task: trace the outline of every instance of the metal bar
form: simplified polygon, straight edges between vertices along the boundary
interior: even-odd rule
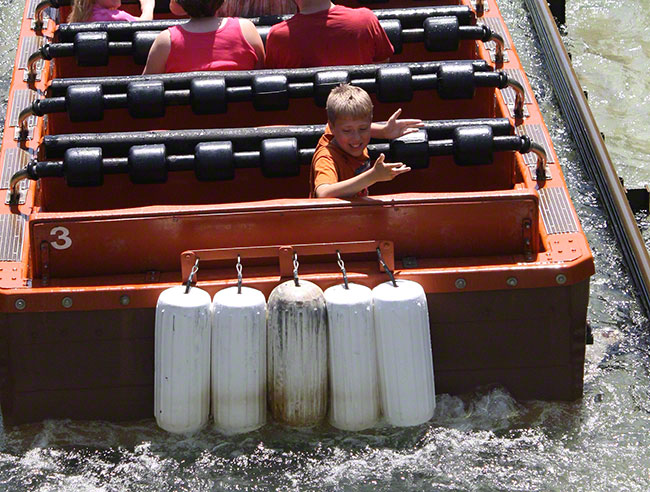
[[[335,255],[337,250],[347,254],[355,253],[374,252],[379,247],[386,263],[391,270],[395,269],[394,254],[394,245],[392,241],[378,240],[304,244],[222,248],[193,250],[183,252],[180,257],[181,262],[182,278],[188,278],[189,274],[197,259],[203,263],[211,261],[232,259],[236,260],[238,256],[242,259],[273,258],[279,258],[281,276],[290,276],[293,269],[293,256],[296,252],[300,257],[330,254]]]
[[[572,132],[582,161],[587,171],[597,186],[603,206],[611,222],[614,233],[622,250],[624,262],[627,266],[646,313],[650,316],[650,258],[642,237],[622,186],[585,97],[548,6],[546,0],[525,0],[546,59],[552,83],[562,111]]]

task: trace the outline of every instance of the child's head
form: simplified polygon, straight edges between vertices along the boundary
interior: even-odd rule
[[[326,107],[327,114],[330,127],[335,126],[337,119],[342,117],[350,119],[356,119],[360,120],[365,119],[372,121],[373,107],[372,102],[366,91],[358,87],[347,84],[342,84],[332,90],[327,98]]]
[[[356,157],[361,157],[370,140],[370,133],[373,107],[369,96],[363,89],[347,84],[342,84],[331,91],[327,101],[326,108],[328,116],[328,122],[336,143],[346,153]]]
[[[213,17],[218,9],[222,6],[225,0],[170,0],[170,10],[176,15],[181,15],[185,13],[193,18]],[[174,4],[179,5],[184,12],[176,13],[173,8]]]

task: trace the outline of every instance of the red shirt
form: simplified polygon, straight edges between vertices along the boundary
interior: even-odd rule
[[[393,54],[393,47],[375,15],[368,8],[349,8],[339,4],[329,9],[310,14],[297,13],[288,20],[275,25],[270,29],[266,42],[266,55],[265,64],[266,68],[295,68],[340,65],[353,65],[374,63],[386,60]]]
[[[220,70],[249,70],[254,68],[258,59],[256,52],[244,36],[238,19],[234,18],[226,18],[219,30],[200,33],[191,32],[186,30],[180,25],[170,27],[171,49],[165,65],[165,72],[215,71]]]
[[[323,184],[332,184],[349,179],[365,171],[371,167],[368,153],[366,148],[361,156],[357,157],[351,155],[345,152],[333,141],[334,137],[327,125],[323,135],[318,142],[312,161],[310,176],[310,198],[316,197],[315,192],[316,188]],[[368,189],[366,188],[354,195],[358,197],[368,196]]]

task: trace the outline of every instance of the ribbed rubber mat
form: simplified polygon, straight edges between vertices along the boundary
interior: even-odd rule
[[[516,132],[520,135],[527,135],[532,141],[542,145],[547,155],[547,162],[551,163],[555,163],[555,158],[551,150],[551,147],[545,134],[542,129],[542,126],[538,124],[532,124],[530,125],[521,125],[517,127]],[[534,153],[529,153],[523,155],[525,163],[530,166],[536,164],[537,159]]]
[[[24,220],[23,216],[15,214],[9,215],[0,215],[0,261],[9,261],[14,262],[21,261],[23,240]]]
[[[573,233],[578,232],[578,225],[572,214],[570,200],[564,187],[551,187],[549,188],[543,188],[539,190],[540,200],[540,207],[544,224],[548,233],[552,234]]]
[[[44,42],[44,38],[41,36],[26,36],[22,38],[22,43],[19,61],[18,66],[19,69],[27,69],[27,64],[29,56],[43,46]],[[40,59],[37,65],[37,69],[40,71],[42,68],[44,61]]]
[[[11,148],[6,151],[4,155],[3,169],[0,179],[0,189],[8,189],[9,187],[11,177],[14,173],[23,168],[29,163],[29,156],[27,152],[16,148]],[[25,190],[28,188],[29,182],[28,180],[23,180],[20,185],[20,189]]]
[[[524,100],[525,104],[532,104],[532,98],[526,85],[524,80],[524,76],[522,71],[518,69],[505,69],[504,71],[508,77],[513,79],[517,81],[524,87],[525,91],[525,95]],[[515,90],[509,87],[504,89],[501,89],[502,95],[506,104],[514,106],[515,102],[516,96]]]
[[[503,37],[505,49],[510,49],[511,47],[509,39],[506,34],[506,30],[504,25],[500,18],[492,17],[483,17],[479,19],[479,23],[485,24],[494,32],[498,33]],[[485,43],[489,50],[494,48],[494,42],[489,42]]]
[[[36,98],[36,92],[28,89],[20,89],[13,92],[14,96],[10,110],[9,122],[10,126],[15,127],[18,125],[18,121],[21,111],[30,105]],[[28,118],[28,126],[34,126],[36,122],[36,116],[33,115]]]

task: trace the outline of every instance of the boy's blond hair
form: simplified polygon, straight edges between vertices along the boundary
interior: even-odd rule
[[[366,91],[359,87],[348,84],[342,84],[332,90],[327,98],[326,107],[327,114],[330,125],[334,125],[338,117],[344,117],[354,119],[365,119],[372,120],[373,112],[373,105],[371,100]]]

